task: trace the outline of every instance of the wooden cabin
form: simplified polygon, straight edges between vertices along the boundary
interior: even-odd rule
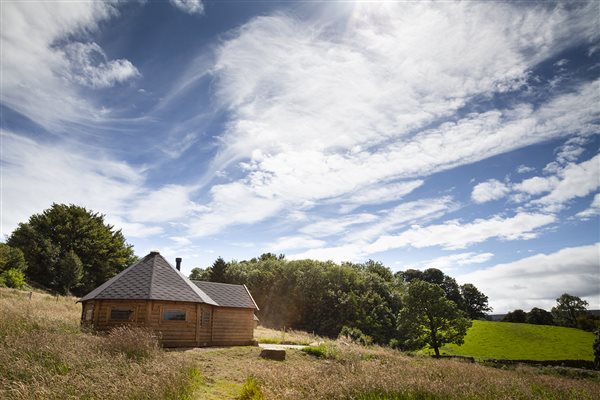
[[[107,331],[114,327],[124,325],[149,327],[157,332],[164,347],[194,347],[224,345],[250,345],[255,344],[253,337],[255,322],[255,312],[258,308],[246,286],[202,281],[191,281],[179,271],[181,259],[177,259],[177,269],[168,263],[158,252],[152,252],[77,301],[82,303],[81,321],[83,326],[90,326],[97,331]]]

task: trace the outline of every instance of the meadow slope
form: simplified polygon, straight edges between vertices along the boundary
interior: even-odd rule
[[[592,371],[581,371],[562,368],[539,368],[520,366],[505,370],[453,360],[436,360],[429,357],[413,357],[391,349],[374,346],[366,347],[340,341],[326,341],[321,344],[328,351],[307,353],[299,350],[287,350],[287,360],[281,362],[261,359],[259,347],[206,348],[166,350],[156,347],[156,341],[143,329],[126,329],[101,336],[79,331],[80,305],[71,297],[56,297],[35,293],[30,300],[28,293],[0,288],[0,398],[9,400],[36,399],[179,399],[197,400],[276,399],[388,400],[403,399],[593,399],[600,398],[600,373]],[[262,328],[256,333],[269,341],[289,341],[308,342],[319,338],[301,332],[285,333]]]
[[[517,323],[482,321],[473,321],[473,326],[468,330],[464,345],[447,345],[442,348],[442,353],[449,355],[462,355],[483,359],[487,358],[521,360],[565,360],[570,359],[593,360],[592,346],[594,339],[593,333],[571,328],[552,326]]]

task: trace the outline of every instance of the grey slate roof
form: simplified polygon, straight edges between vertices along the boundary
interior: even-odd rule
[[[193,302],[219,305],[213,299],[172,266],[157,252],[152,252],[83,297],[78,301],[85,301],[95,299],[160,300]]]
[[[228,307],[246,308],[259,309],[245,285],[240,285],[201,281],[197,281],[193,280],[192,282],[200,289],[214,300],[219,306]]]

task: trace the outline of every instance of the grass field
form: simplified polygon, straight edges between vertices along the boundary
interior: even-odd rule
[[[447,359],[437,360],[427,357],[413,357],[391,349],[374,346],[366,347],[339,341],[327,341],[321,346],[328,349],[325,357],[320,353],[308,354],[300,350],[289,349],[284,362],[266,360],[259,357],[261,349],[257,347],[207,348],[167,350],[158,349],[152,335],[143,330],[121,330],[104,337],[79,331],[80,306],[71,298],[34,293],[30,300],[26,292],[0,289],[0,398],[9,400],[38,399],[224,400],[315,399],[346,400],[445,399],[600,399],[600,373],[591,371],[574,371],[564,368],[539,368],[520,366],[507,370]],[[295,332],[280,340],[309,341],[316,337],[300,332]],[[279,340],[283,333],[262,328],[258,332],[261,336]]]
[[[515,323],[482,321],[473,321],[473,325],[468,331],[465,342],[462,346],[448,345],[442,348],[442,354],[470,356],[482,359],[486,358],[524,360],[561,360],[572,359],[593,360],[592,344],[594,340],[594,334],[573,328]]]
[[[279,344],[308,345],[320,342],[324,338],[301,331],[289,330],[276,330],[258,326],[254,332],[254,337],[258,343]]]

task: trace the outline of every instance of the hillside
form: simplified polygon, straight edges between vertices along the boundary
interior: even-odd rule
[[[473,321],[473,325],[468,331],[463,346],[449,345],[442,348],[442,352],[448,355],[461,355],[479,358],[542,360],[559,360],[574,359],[593,360],[592,344],[594,340],[593,333],[571,328],[552,326],[502,322],[480,321]]]
[[[122,329],[105,336],[81,332],[79,328],[80,305],[71,297],[57,297],[36,293],[29,299],[28,293],[0,288],[0,398],[10,400],[39,399],[179,399],[195,400],[250,399],[359,399],[368,400],[417,399],[477,399],[500,398],[527,399],[594,399],[600,397],[600,375],[592,371],[575,371],[559,368],[543,369],[528,367],[506,370],[452,360],[437,360],[426,357],[412,357],[394,350],[375,346],[365,347],[339,341],[329,341],[311,348],[310,355],[300,350],[288,350],[286,362],[261,360],[259,347],[204,348],[170,351],[161,350],[147,331],[139,329]],[[300,332],[285,333],[262,328],[255,333],[261,340],[269,342],[309,342],[319,338]]]

